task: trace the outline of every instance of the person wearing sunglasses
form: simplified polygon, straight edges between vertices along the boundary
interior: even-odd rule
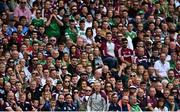
[[[32,18],[32,23],[31,24],[35,26],[36,28],[40,28],[39,27],[44,25],[45,23],[44,19],[42,18],[42,14],[41,10],[36,10],[35,18],[33,20]]]
[[[134,52],[130,49],[128,47],[128,40],[125,38],[124,38],[120,41],[122,41],[122,49],[121,47],[118,51],[118,56],[121,61],[128,64],[132,63],[133,61]]]

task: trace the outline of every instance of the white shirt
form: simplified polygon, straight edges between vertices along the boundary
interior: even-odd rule
[[[168,108],[166,107],[163,108],[163,110],[159,109],[160,108],[155,107],[153,111],[154,112],[168,112]]]
[[[85,31],[88,27],[92,27],[92,22],[85,21]]]
[[[170,61],[171,60],[171,56],[169,55],[166,56],[166,61]]]
[[[159,71],[159,75],[162,77],[167,77],[167,73],[170,68],[170,66],[169,62],[165,61],[164,65],[163,62],[162,64],[160,60],[159,60],[155,62],[154,66],[155,70],[158,70]]]
[[[132,45],[132,40],[129,36],[127,37],[128,43],[127,47],[132,50],[134,50],[133,43]]]
[[[26,76],[26,80],[29,80],[31,78],[31,74],[26,66],[25,68],[24,66],[23,70]]]
[[[79,36],[83,38],[86,38],[85,32],[87,31],[79,29],[78,33],[78,37]]]
[[[175,0],[175,7],[178,8],[176,7],[180,6],[180,2],[177,0]]]
[[[94,38],[92,36],[92,39],[85,37],[86,38],[82,38],[84,39],[84,43],[87,44],[93,44],[93,42],[95,42]]]
[[[113,57],[115,57],[114,48],[115,50],[115,44],[111,42],[108,42],[106,43],[107,47],[107,54]]]

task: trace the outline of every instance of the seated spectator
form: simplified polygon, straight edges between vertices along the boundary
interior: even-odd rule
[[[112,37],[112,34],[111,33],[107,33],[106,36],[106,40],[108,40],[104,43],[103,43],[101,47],[102,47],[103,55],[104,57],[103,62],[107,64],[108,65],[110,69],[118,67],[117,66],[117,58],[116,60],[114,49],[115,51],[115,44],[111,41]]]
[[[133,96],[131,96],[130,99],[131,111],[139,111],[137,112],[142,111],[141,108],[140,108],[138,103],[137,102],[137,98]]]
[[[133,56],[134,54],[132,50],[128,48],[127,47],[127,42],[128,42],[126,38],[124,38],[121,40],[123,45],[121,46],[123,47],[118,50],[118,55],[119,57],[121,62],[129,64],[133,62]]]
[[[177,111],[179,108],[175,100],[173,95],[169,95],[168,100],[168,101],[165,105],[168,109],[168,111]]]
[[[121,109],[119,105],[118,104],[118,98],[117,94],[112,94],[112,102],[111,102],[109,107],[109,111],[121,111]]]
[[[129,102],[128,104],[129,100],[128,96],[124,96],[123,95],[122,100],[121,99],[118,103],[121,108],[122,111],[130,111],[130,107],[131,109]]]
[[[77,111],[77,107],[74,106],[72,96],[70,94],[66,94],[65,97],[66,101],[63,107],[63,111]]]
[[[157,103],[157,107],[155,107],[153,111],[156,112],[162,111],[167,112],[168,112],[168,109],[165,105],[164,99],[163,98],[159,98],[161,99],[158,99]]]
[[[169,62],[165,61],[166,55],[163,53],[160,54],[160,59],[159,60],[155,62],[154,67],[156,71],[157,76],[161,78],[163,78],[167,77],[167,72],[170,68]]]

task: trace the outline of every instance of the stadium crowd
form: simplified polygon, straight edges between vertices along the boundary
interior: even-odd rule
[[[132,111],[136,112],[141,111],[168,112],[166,111],[180,111],[180,18],[180,0],[1,0],[0,3],[0,111]]]

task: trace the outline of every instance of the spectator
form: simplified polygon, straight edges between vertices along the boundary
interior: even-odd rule
[[[136,97],[132,96],[130,98],[131,111],[139,111],[137,112],[142,111],[137,102],[137,101]]]
[[[20,2],[20,6],[16,7],[16,8],[14,12],[15,20],[18,21],[21,16],[25,16],[29,22],[31,19],[32,14],[29,8],[27,7],[26,6],[27,1],[25,0],[21,0]]]
[[[174,96],[173,95],[169,95],[168,100],[169,101],[165,104],[167,107],[169,112],[170,111],[177,111],[179,107],[178,106],[174,99]]]
[[[106,106],[107,104],[106,103],[107,99],[105,99],[101,93],[100,88],[101,90],[101,84],[99,82],[95,82],[94,84],[94,88],[95,92],[90,96],[88,101],[87,108],[88,111],[101,111],[99,110],[104,111],[108,108]]]
[[[170,68],[169,62],[166,62],[165,59],[166,55],[163,53],[160,54],[160,59],[159,60],[155,62],[154,67],[156,71],[157,76],[161,78],[167,77],[167,72]],[[162,64],[163,64],[163,66],[159,66]]]
[[[64,25],[63,24],[61,20],[59,19],[57,15],[58,13],[56,9],[54,9],[53,12],[49,17],[45,25],[47,26],[46,33],[49,37],[52,37],[53,36],[57,38],[60,38],[60,34],[61,36],[60,31],[60,27]],[[56,30],[57,31],[54,30],[55,28]]]
[[[121,99],[118,103],[120,106],[122,111],[130,111],[130,106],[129,102],[128,104],[129,100],[128,96],[124,96],[123,95],[122,100]]]
[[[127,44],[128,40],[125,38],[124,38],[120,41],[122,41],[122,45],[123,44],[121,49],[119,49],[118,54],[121,62],[129,64],[133,62],[133,56],[134,54],[132,50],[128,48],[127,49]]]
[[[168,109],[165,105],[164,99],[162,98],[160,98],[157,102],[157,107],[154,108],[154,112],[159,111],[168,111]]]
[[[119,107],[117,100],[118,102],[118,98],[117,94],[112,94],[112,103],[110,104],[109,111],[121,111],[120,105]]]
[[[66,98],[66,102],[63,107],[63,111],[77,111],[77,106],[76,108],[73,104],[73,100],[71,95],[69,94],[68,94],[64,97]]]
[[[103,51],[102,50],[104,58],[103,61],[103,63],[105,63],[109,66],[110,70],[112,68],[116,68],[117,66],[117,58],[116,60],[114,49],[115,51],[115,45],[112,41],[111,38],[112,40],[112,34],[111,33],[107,33],[106,36],[106,40],[108,40],[104,43],[103,43],[102,47]],[[109,63],[112,62],[111,64]]]

